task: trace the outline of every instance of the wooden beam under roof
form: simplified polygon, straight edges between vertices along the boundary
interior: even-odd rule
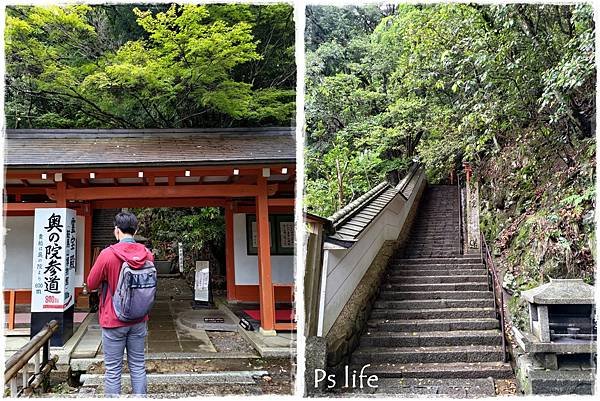
[[[158,186],[143,186],[94,187],[82,188],[69,188],[64,191],[65,198],[69,200],[96,200],[119,199],[156,198],[216,197],[250,197],[257,196],[259,188],[255,185],[229,184],[215,184],[213,185],[196,185]],[[277,184],[268,185],[268,195],[272,195],[277,192],[278,188]],[[56,199],[57,193],[55,188],[47,190],[47,195],[52,199]]]
[[[47,187],[41,186],[37,187],[33,186],[25,187],[16,187],[8,186],[4,188],[5,193],[9,194],[30,195],[45,195]]]
[[[97,178],[136,178],[139,171],[156,176],[167,176],[171,174],[178,176],[185,176],[185,171],[189,170],[192,176],[222,175],[225,176],[232,175],[234,168],[239,170],[239,175],[252,175],[256,176],[262,174],[262,167],[268,167],[279,172],[284,167],[288,168],[288,174],[294,175],[296,168],[294,164],[252,165],[239,165],[232,163],[231,165],[223,167],[207,166],[200,166],[162,167],[114,168],[106,168],[96,167],[92,168],[56,169],[12,169],[8,168],[6,171],[6,178],[23,179],[39,179],[42,173],[50,175],[56,173],[63,173],[63,179],[69,178],[78,179],[88,177],[90,172],[94,172]]]

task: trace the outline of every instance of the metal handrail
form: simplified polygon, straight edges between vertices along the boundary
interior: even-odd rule
[[[499,279],[497,270],[494,263],[489,247],[482,232],[480,235],[483,260],[488,269],[488,273],[492,279],[492,283],[495,309],[499,315],[502,335],[502,340],[503,362],[507,362],[506,340],[505,323],[505,313],[504,292]],[[499,289],[499,306],[497,300],[497,296],[496,285]]]
[[[43,381],[43,376],[46,376],[55,365],[58,359],[56,356],[52,358],[49,357],[50,340],[52,336],[58,329],[59,325],[56,320],[52,320],[26,344],[22,347],[5,362],[5,371],[4,375],[5,385],[10,384],[11,392],[11,396],[15,397],[28,389],[32,390],[39,386]],[[35,358],[34,363],[34,374],[30,379],[26,368],[23,372],[23,385],[21,391],[18,391],[17,378],[18,373],[27,365],[32,358]],[[42,359],[40,362],[40,348],[42,351]]]
[[[457,178],[458,203],[458,209],[459,227],[458,232],[459,230],[459,240],[460,254],[464,254],[463,231],[463,225],[462,202],[462,196],[460,176],[457,170],[456,174]]]

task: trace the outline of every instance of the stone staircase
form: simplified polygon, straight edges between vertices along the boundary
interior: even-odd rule
[[[390,262],[385,280],[368,322],[368,327],[351,359],[352,368],[358,372],[365,364],[370,364],[364,374],[379,376],[378,389],[365,388],[358,391],[365,393],[419,395],[443,395],[459,397],[495,396],[494,380],[514,377],[510,365],[502,362],[503,355],[500,327],[494,308],[493,294],[489,289],[486,269],[479,256],[460,255],[457,188],[453,186],[430,186],[425,192],[406,246]]]

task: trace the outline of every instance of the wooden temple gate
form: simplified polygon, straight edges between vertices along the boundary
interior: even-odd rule
[[[293,129],[236,129],[232,130],[130,130],[126,131],[102,130],[8,130],[6,155],[5,216],[32,216],[36,208],[71,208],[84,218],[84,282],[90,272],[92,260],[92,216],[95,209],[154,207],[222,207],[225,213],[227,299],[243,301],[257,300],[260,305],[261,332],[272,335],[278,330],[295,330],[295,323],[275,322],[275,297],[290,301],[293,293],[292,283],[280,286],[273,283],[269,213],[293,213],[295,182],[295,142]],[[258,286],[236,285],[234,258],[234,213],[255,213],[257,230]],[[31,295],[26,289],[10,292],[4,294],[12,303],[27,302]],[[83,287],[76,287],[76,297]],[[94,157],[89,155],[102,150]],[[57,151],[61,156],[53,157]]]

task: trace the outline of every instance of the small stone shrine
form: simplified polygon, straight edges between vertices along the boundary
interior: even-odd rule
[[[549,283],[524,292],[520,295],[529,303],[530,332],[522,332],[513,326],[515,338],[524,354],[517,357],[517,365],[518,377],[526,394],[592,394],[594,386],[596,358],[596,327],[594,297],[594,287],[585,283],[579,279],[552,279]]]

